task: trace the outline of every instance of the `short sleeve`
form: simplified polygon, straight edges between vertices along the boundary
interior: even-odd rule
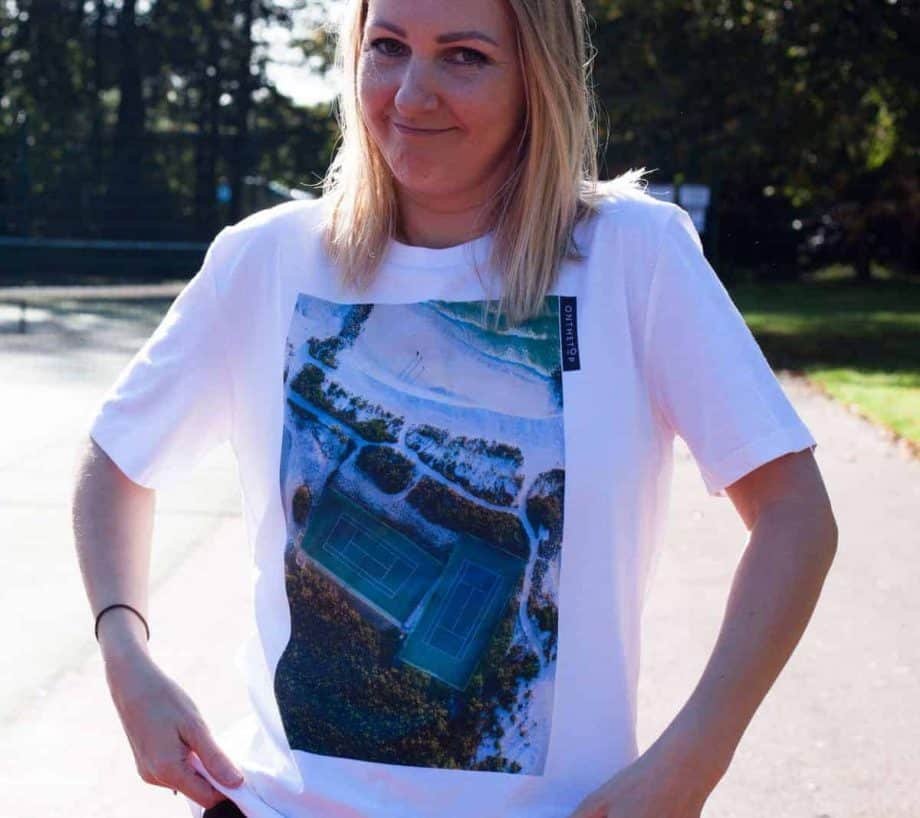
[[[231,388],[224,353],[224,339],[214,277],[219,268],[228,261],[226,229],[211,243],[201,268],[175,299],[158,326],[103,397],[91,422],[90,435],[132,481],[149,488],[160,488],[171,479],[190,470],[208,451],[229,438],[232,418]]]
[[[782,455],[818,445],[788,399],[746,323],[704,255],[700,238],[687,212],[675,206],[665,224],[648,293],[644,349],[645,365],[651,398],[659,418],[687,443],[710,495],[725,496],[724,489],[754,469]]]

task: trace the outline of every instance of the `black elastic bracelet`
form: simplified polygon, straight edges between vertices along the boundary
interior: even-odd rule
[[[150,632],[149,627],[144,617],[136,609],[129,605],[121,603],[116,603],[105,608],[97,615],[95,625],[95,635],[98,642],[98,628],[99,622],[104,613],[114,608],[126,608],[134,612],[142,621],[146,630],[148,643],[150,638]]]

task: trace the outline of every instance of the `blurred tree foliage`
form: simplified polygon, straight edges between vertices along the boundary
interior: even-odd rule
[[[914,272],[918,263],[920,94],[915,55],[920,52],[917,0],[755,0],[587,0],[594,46],[593,75],[600,106],[601,158],[606,177],[640,164],[657,170],[650,180],[709,183],[714,193],[704,238],[722,273],[742,266],[779,278],[811,265],[840,260],[852,262],[867,279],[872,260]],[[338,134],[329,105],[300,108],[273,87],[266,74],[267,49],[260,38],[268,23],[289,34],[289,43],[317,68],[329,68],[334,43],[321,25],[295,34],[292,15],[306,12],[320,22],[327,4],[321,0],[0,0],[0,234],[205,238],[247,210],[245,177],[260,176],[294,186],[318,182],[327,167]],[[214,194],[218,186],[233,193],[224,204]]]
[[[836,0],[832,3],[772,0],[589,0],[595,56],[594,77],[603,113],[600,120],[607,173],[640,164],[660,169],[659,179],[708,183],[716,191],[714,221],[724,260],[776,274],[834,258],[853,262],[866,278],[872,258],[916,272],[920,215],[918,152],[920,85],[917,81],[916,56],[920,51],[918,3],[901,0]]]
[[[300,108],[274,88],[266,76],[267,49],[258,34],[268,25],[290,31],[294,14],[320,3],[316,0],[279,3],[253,0],[18,0],[0,4],[0,234],[43,236],[65,235],[137,238],[208,239],[225,222],[238,220],[253,203],[244,183],[245,177],[263,177],[295,188],[318,182],[328,165],[337,128],[328,105]],[[219,185],[231,195],[216,196]]]

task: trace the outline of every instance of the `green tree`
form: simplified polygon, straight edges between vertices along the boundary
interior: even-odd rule
[[[659,178],[708,182],[717,194],[713,216],[723,227],[722,242],[731,260],[743,264],[794,262],[799,237],[792,229],[793,219],[854,211],[863,218],[845,221],[847,236],[844,252],[866,270],[873,246],[870,212],[893,207],[901,213],[909,204],[904,178],[917,178],[917,90],[908,68],[915,49],[917,10],[914,4],[873,0],[842,0],[836,3],[795,3],[790,0],[592,0],[589,5],[595,20],[595,84],[605,112],[601,119],[605,166],[612,170],[642,164],[662,170]]]
[[[0,231],[32,235],[82,235],[210,239],[219,225],[272,202],[249,195],[249,177],[276,179],[293,188],[319,179],[328,164],[335,126],[328,105],[314,111],[297,106],[273,87],[267,74],[268,49],[264,40],[266,27],[291,28],[292,15],[319,3],[315,0],[282,3],[263,0],[120,0],[5,0],[0,7]],[[215,189],[220,179],[227,180],[234,194],[229,205],[215,203]]]

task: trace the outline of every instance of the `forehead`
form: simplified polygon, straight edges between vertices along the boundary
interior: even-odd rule
[[[405,30],[409,35],[425,37],[429,35],[433,38],[442,33],[469,30],[478,30],[491,36],[503,45],[510,45],[513,39],[514,21],[506,0],[368,0],[366,20],[367,26],[382,21],[393,24]]]

